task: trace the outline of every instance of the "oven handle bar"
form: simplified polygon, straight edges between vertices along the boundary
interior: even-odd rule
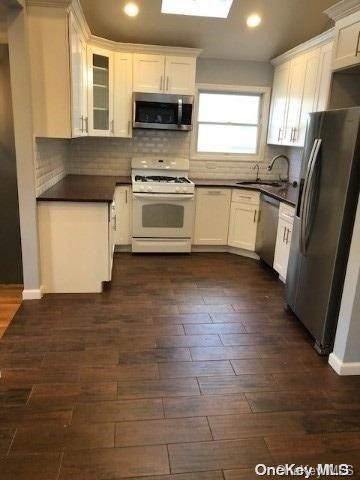
[[[166,200],[171,200],[175,201],[180,200],[190,200],[194,198],[194,194],[169,194],[147,193],[143,193],[145,194],[137,193],[133,193],[133,197],[135,198],[151,200],[157,199]]]

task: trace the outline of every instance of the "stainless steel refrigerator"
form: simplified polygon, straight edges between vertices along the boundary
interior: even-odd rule
[[[360,174],[360,107],[356,107],[310,114],[302,163],[299,197],[294,224],[287,277],[286,296],[286,303],[315,338],[315,347],[320,354],[327,354],[332,350],[340,304],[359,192]]]

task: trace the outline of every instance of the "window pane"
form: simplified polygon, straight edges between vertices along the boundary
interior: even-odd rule
[[[221,125],[199,124],[198,129],[198,152],[231,153],[240,153],[255,154],[257,151],[257,145],[258,127],[254,126],[233,126]]]
[[[199,98],[199,111],[198,120],[201,122],[228,123],[238,123],[257,124],[259,120],[260,95],[245,95],[210,93],[200,93]]]

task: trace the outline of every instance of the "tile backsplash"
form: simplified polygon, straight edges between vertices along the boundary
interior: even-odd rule
[[[68,164],[68,173],[77,174],[114,175],[129,175],[131,168],[131,158],[144,155],[149,156],[165,156],[188,157],[190,149],[190,134],[184,132],[153,130],[133,130],[133,138],[129,139],[117,138],[84,138],[71,140],[69,161]]]
[[[36,163],[35,167],[36,177],[36,193],[39,195],[62,179],[67,174],[67,166],[69,155],[69,141],[62,139],[53,139],[37,138],[34,146]]]
[[[154,130],[134,130],[132,139],[90,137],[70,140],[48,139],[36,139],[36,182],[38,195],[53,185],[67,174],[114,175],[129,175],[131,168],[131,158],[135,156],[163,156],[186,157],[190,156],[191,133]],[[251,179],[255,177],[254,162],[203,160],[192,160],[190,162],[190,177],[195,178],[234,179]],[[289,154],[290,150],[293,165],[291,165],[291,179],[296,178],[298,169],[299,159],[298,149],[291,149],[279,146],[266,146],[264,160],[260,165],[260,179],[279,179],[279,176],[284,177],[286,170],[286,164],[284,160],[279,160],[271,172],[267,171],[267,166],[272,157],[281,153]]]

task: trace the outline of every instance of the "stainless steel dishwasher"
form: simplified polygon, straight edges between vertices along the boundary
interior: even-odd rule
[[[262,260],[271,267],[273,267],[274,256],[276,241],[278,223],[279,207],[280,202],[265,194],[261,194],[260,205],[260,215],[257,233],[256,246],[256,251]]]

